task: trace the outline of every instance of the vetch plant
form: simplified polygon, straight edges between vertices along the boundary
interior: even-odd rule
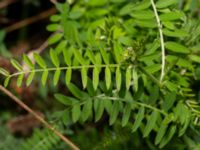
[[[51,65],[41,55],[34,53],[35,64],[27,55],[23,54],[23,61],[30,69],[24,70],[21,64],[17,60],[11,59],[12,66],[16,69],[16,73],[11,74],[3,68],[0,69],[0,73],[5,76],[4,86],[8,85],[10,80],[15,77],[17,78],[17,85],[21,86],[27,74],[26,85],[29,86],[36,75],[41,74],[41,81],[43,85],[47,84],[49,74],[54,73],[52,85],[57,86],[59,81],[64,74],[66,86],[73,95],[73,98],[59,93],[55,94],[55,98],[61,103],[66,106],[63,116],[74,123],[79,122],[93,121],[98,122],[105,111],[109,117],[109,124],[113,125],[117,120],[121,120],[122,127],[125,127],[128,123],[132,125],[132,132],[140,131],[144,138],[154,134],[152,142],[160,148],[163,148],[174,136],[179,137],[187,136],[187,130],[197,129],[199,125],[200,114],[199,107],[199,99],[193,89],[191,84],[199,78],[199,65],[200,61],[199,50],[200,35],[199,20],[195,20],[189,16],[185,12],[178,8],[179,0],[160,0],[156,1],[152,0],[134,1],[118,0],[91,0],[87,1],[75,1],[72,3],[57,3],[58,14],[51,16],[52,23],[47,26],[48,31],[55,32],[49,39],[50,49],[49,54]],[[78,86],[77,82],[74,82],[73,76],[74,72],[80,75],[82,87]]]

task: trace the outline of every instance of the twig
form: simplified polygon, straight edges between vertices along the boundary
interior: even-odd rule
[[[4,30],[9,33],[10,32],[11,32],[18,29],[33,23],[48,17],[49,16],[55,13],[56,13],[57,10],[54,8],[52,8],[48,10],[41,13],[37,15],[21,21],[16,23],[17,24],[14,24],[3,29]]]
[[[5,1],[1,1],[0,4],[0,9],[1,9],[8,6],[9,5],[14,3],[18,1],[19,0],[3,0]]]
[[[159,31],[160,37],[161,48],[162,54],[162,64],[161,71],[160,82],[162,82],[162,81],[164,77],[165,72],[164,74],[165,68],[165,52],[164,39],[163,35],[162,26],[158,13],[155,5],[154,0],[151,0],[151,4],[153,8],[154,12],[156,18]]]
[[[39,115],[30,108],[18,98],[15,96],[9,91],[1,85],[0,86],[0,90],[8,96],[24,109],[31,114],[39,121],[45,126],[53,132],[68,145],[72,148],[70,149],[76,150],[80,150],[76,145],[67,138],[61,133],[52,126]]]

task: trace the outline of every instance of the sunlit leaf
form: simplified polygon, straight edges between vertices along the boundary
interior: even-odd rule
[[[11,59],[11,63],[13,66],[14,67],[19,71],[22,71],[23,70],[22,66],[16,61],[17,60]]]
[[[130,88],[132,76],[132,72],[131,74],[132,70],[131,67],[128,67],[126,70],[126,89],[128,90]]]
[[[59,67],[60,63],[59,64],[59,59],[56,52],[52,49],[50,49],[50,54],[51,60],[56,67]]]
[[[190,53],[189,49],[186,47],[178,43],[174,42],[166,42],[165,45],[167,49],[173,52],[181,53],[186,54]]]
[[[23,58],[24,62],[28,65],[30,69],[34,69],[34,65],[30,59],[27,55],[23,54]]]
[[[9,76],[9,72],[6,70],[2,68],[0,68],[0,74],[1,74],[5,76]]]
[[[121,82],[122,78],[121,80],[121,74],[120,67],[117,67],[116,72],[116,82],[117,90],[120,91],[121,87]]]
[[[17,79],[17,85],[18,87],[22,85],[23,80],[24,76],[24,74],[20,74]]]
[[[59,80],[61,71],[59,70],[61,69],[56,69],[53,79],[53,83],[55,87],[56,86]]]
[[[96,66],[93,70],[93,86],[95,90],[97,89],[99,82],[99,71],[97,67]]]
[[[39,54],[35,53],[34,54],[34,58],[36,62],[37,62],[40,67],[45,69],[47,67],[44,60],[43,59]]]
[[[31,83],[34,77],[35,73],[36,72],[31,72],[28,77],[26,81],[26,85],[29,86]]]
[[[42,80],[42,85],[45,85],[48,77],[48,70],[44,70],[44,71],[42,75],[41,82]]]
[[[107,89],[109,89],[111,84],[111,72],[109,67],[106,67],[105,70],[105,80]]]
[[[162,1],[164,0],[160,0],[156,2],[156,7],[160,9],[161,8],[165,8],[177,3],[179,2],[176,0],[170,0]]]
[[[81,71],[81,75],[83,88],[86,88],[87,86],[87,78],[88,80],[87,74],[87,70],[89,70],[85,67],[82,67]]]
[[[72,75],[72,69],[70,68],[69,67],[66,71],[65,77],[66,85],[70,84],[71,79]]]

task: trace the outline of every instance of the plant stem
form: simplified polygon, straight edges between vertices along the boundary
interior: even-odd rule
[[[154,83],[155,83],[160,87],[161,87],[161,83],[151,74],[146,71],[143,67],[139,66],[138,67],[139,69],[150,78],[151,78]]]
[[[39,121],[45,126],[49,129],[59,137],[68,145],[72,148],[71,149],[75,150],[79,150],[79,148],[71,141],[67,138],[60,132],[57,130],[51,125],[46,121],[42,118],[44,117],[42,117],[35,112],[29,107],[18,98],[15,96],[9,91],[1,85],[0,86],[0,90],[8,96],[19,105],[24,109],[31,114]]]
[[[70,66],[64,67],[52,68],[38,69],[25,71],[21,71],[10,75],[8,76],[11,77],[17,76],[21,74],[27,74],[33,72],[44,72],[45,70],[50,71],[60,70],[75,69],[90,68],[99,67],[103,67],[101,68],[106,67],[117,67],[121,64],[111,64],[105,65],[107,64],[103,64],[101,65],[93,65],[79,66]]]
[[[165,74],[164,72],[165,70],[165,52],[164,39],[163,35],[162,26],[158,13],[155,5],[154,0],[151,0],[151,4],[153,8],[155,16],[157,21],[157,25],[159,30],[160,37],[160,41],[162,54],[162,61],[161,72],[160,81],[161,83],[163,79]]]

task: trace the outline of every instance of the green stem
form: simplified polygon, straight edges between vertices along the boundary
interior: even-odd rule
[[[90,68],[98,67],[102,68],[109,67],[117,67],[121,65],[119,64],[111,64],[105,65],[107,64],[103,64],[101,65],[94,65],[78,66],[70,66],[64,67],[50,68],[38,69],[25,71],[21,71],[10,75],[7,77],[12,77],[17,76],[21,74],[26,74],[34,72],[36,73],[37,72],[44,72],[45,70],[50,71],[60,70],[75,69]]]
[[[153,75],[146,71],[143,67],[139,66],[138,67],[140,70],[142,72],[148,76],[148,77],[152,79],[152,81],[158,85],[160,88],[161,86],[161,85],[159,81],[159,80],[156,79]]]

